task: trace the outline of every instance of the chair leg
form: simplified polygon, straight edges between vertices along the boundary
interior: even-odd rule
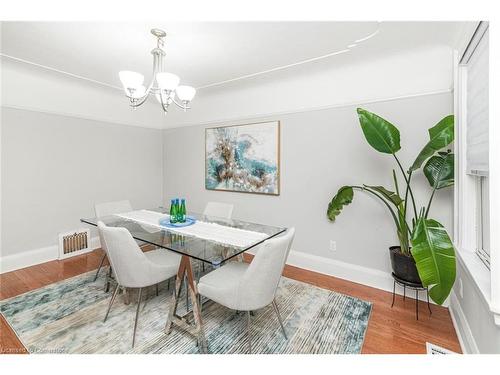
[[[288,339],[288,338],[283,324],[281,316],[279,312],[278,307],[275,300],[273,300],[272,304],[276,313],[280,325],[284,336],[287,341]]]
[[[130,293],[128,289],[127,288],[123,288],[123,295],[124,303],[125,305],[129,305],[130,303]]]
[[[250,311],[247,311],[247,334],[249,350],[249,354],[253,353],[252,352],[252,344],[251,325],[251,316]]]
[[[112,305],[120,288],[119,289],[119,285],[117,284],[111,298],[106,314],[104,320],[105,323],[106,321],[108,316]]]
[[[189,312],[189,291],[187,277],[186,278],[185,276],[184,281],[186,292],[186,312]]]
[[[94,277],[94,281],[96,281],[98,277],[98,275],[103,265],[104,261],[106,258],[106,254],[104,253],[101,258],[99,266],[96,273]]]
[[[110,285],[110,281],[112,277],[112,268],[110,264],[106,277],[104,289],[105,293],[109,292]]]
[[[139,288],[138,302],[137,307],[134,325],[133,338],[132,343],[132,347],[134,347],[135,343],[135,339],[137,326],[139,314],[140,306],[142,295],[142,288]]]

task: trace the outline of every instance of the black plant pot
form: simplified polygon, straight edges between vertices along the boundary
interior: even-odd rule
[[[402,253],[400,246],[391,246],[389,249],[392,268],[395,275],[399,278],[409,282],[414,283],[421,284],[421,280],[418,273],[415,262],[412,256],[408,256]]]

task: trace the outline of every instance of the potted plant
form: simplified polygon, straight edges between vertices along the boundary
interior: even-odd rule
[[[429,140],[417,156],[410,168],[404,169],[396,154],[400,149],[400,132],[394,125],[381,117],[358,107],[357,111],[362,131],[368,143],[379,152],[392,155],[403,178],[404,182],[401,189],[399,184],[396,171],[392,169],[392,177],[394,185],[393,191],[382,186],[362,185],[342,186],[328,205],[327,216],[332,223],[341,212],[342,208],[353,201],[354,191],[362,191],[382,201],[393,219],[400,245],[390,247],[391,264],[395,275],[408,281],[421,282],[423,286],[429,287],[429,295],[437,304],[442,304],[449,294],[454,283],[456,270],[454,248],[446,229],[437,221],[429,217],[430,209],[435,193],[454,184],[454,154],[449,150],[441,151],[454,140],[454,117],[450,115],[445,117],[429,130]],[[411,185],[413,173],[419,170],[423,164],[423,172],[432,189],[426,206],[417,206]]]

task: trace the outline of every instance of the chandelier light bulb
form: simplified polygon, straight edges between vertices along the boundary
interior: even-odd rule
[[[177,95],[181,101],[187,101],[187,102],[191,101],[194,97],[196,93],[196,89],[190,86],[189,86],[182,85],[177,87],[176,91]]]
[[[160,88],[163,90],[169,90],[167,91],[175,90],[179,84],[180,80],[180,78],[176,75],[171,73],[165,72],[161,72],[156,74],[156,79]]]
[[[140,85],[140,86],[134,89],[133,88],[131,94],[130,92],[130,97],[136,99],[142,98],[146,93],[146,89],[144,85]]]
[[[119,77],[125,89],[133,89],[137,90],[142,86],[144,81],[144,77],[142,74],[131,71],[120,71],[119,73]]]

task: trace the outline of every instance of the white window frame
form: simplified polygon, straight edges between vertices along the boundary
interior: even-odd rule
[[[489,181],[487,176],[478,176],[474,177],[476,186],[475,185],[476,203],[476,253],[481,260],[490,271],[490,253],[489,238],[490,234],[489,217]]]
[[[454,77],[455,138],[454,151],[456,156],[455,161],[454,214],[454,239],[458,260],[470,275],[478,288],[494,317],[495,323],[500,326],[500,231],[491,230],[489,243],[490,249],[490,269],[488,269],[477,254],[477,202],[476,198],[477,194],[477,178],[466,173],[466,125],[467,117],[466,96],[467,72],[466,67],[459,64],[458,52],[454,52],[454,59],[455,72]],[[489,172],[488,179],[490,192],[500,191],[500,147],[491,147],[489,153]],[[500,228],[500,200],[497,194],[489,194],[489,222],[490,228]],[[490,144],[500,144],[500,128],[490,125],[489,132]],[[490,83],[493,73],[490,69]]]

